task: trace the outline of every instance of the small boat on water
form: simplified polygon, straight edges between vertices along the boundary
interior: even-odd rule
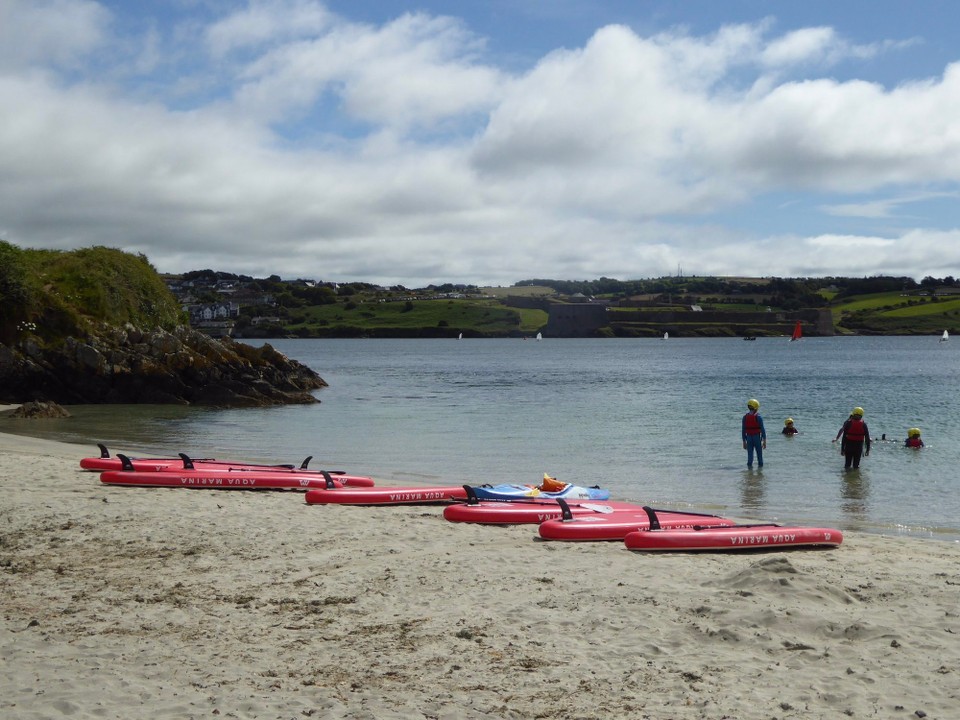
[[[949,341],[949,334],[947,330],[944,330],[939,342],[945,342]]]
[[[801,340],[802,338],[802,325],[800,321],[797,321],[794,327],[793,332],[791,338],[791,342]]]

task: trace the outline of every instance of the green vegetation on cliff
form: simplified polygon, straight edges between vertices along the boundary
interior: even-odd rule
[[[229,341],[220,342],[189,327],[176,298],[145,257],[100,246],[73,251],[21,250],[6,242],[0,243],[0,404],[36,401],[70,404],[109,403],[168,403],[225,406],[252,406],[318,402],[312,392],[326,384],[315,371],[282,355],[267,344],[260,348]]]
[[[91,321],[117,327],[129,323],[140,327],[170,330],[185,322],[180,306],[162,279],[145,257],[105,247],[94,247],[68,251],[22,249],[0,240],[0,343],[11,343],[28,333],[50,343],[67,336],[85,336]]]

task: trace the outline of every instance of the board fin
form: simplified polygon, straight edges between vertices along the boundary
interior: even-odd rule
[[[661,529],[661,526],[655,510],[651,507],[647,506],[643,506],[643,509],[646,513],[648,517],[650,530],[657,530]]]

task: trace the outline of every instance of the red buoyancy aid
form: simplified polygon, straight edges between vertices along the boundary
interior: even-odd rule
[[[744,415],[744,432],[748,435],[757,435],[761,433],[761,429],[757,414],[751,412]]]
[[[866,426],[862,419],[850,419],[848,423],[844,438],[848,441],[852,441],[856,442],[865,440]]]
[[[905,444],[907,447],[911,447],[918,448],[923,446],[922,440],[918,437],[911,437],[906,440]]]

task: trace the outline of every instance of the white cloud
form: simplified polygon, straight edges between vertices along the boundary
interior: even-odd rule
[[[252,49],[312,36],[325,31],[335,18],[322,4],[309,0],[253,0],[248,7],[212,24],[205,34],[210,51],[216,57],[221,57],[235,51]]]
[[[927,201],[960,197],[960,192],[925,192],[911,195],[885,198],[869,201],[822,206],[821,210],[830,215],[842,217],[883,218],[894,217],[902,206]]]
[[[459,116],[488,110],[494,103],[504,76],[495,69],[472,62],[480,42],[452,18],[435,18],[420,14],[406,14],[380,28],[333,19],[317,32],[303,35],[294,42],[277,44],[253,59],[239,71],[234,101],[238,111],[272,123],[320,105],[327,116],[342,111],[349,117],[377,127],[429,126]]]
[[[815,28],[806,28],[788,33],[768,44],[762,53],[762,61],[765,65],[777,67],[785,65],[792,65],[813,60],[820,60],[836,46],[837,38],[835,31],[828,27],[819,27]]]
[[[644,277],[675,272],[758,275],[928,273],[960,275],[960,256],[951,222],[921,214],[919,199],[956,195],[960,173],[960,65],[949,65],[942,76],[888,88],[875,82],[830,80],[809,71],[827,61],[884,51],[890,43],[853,47],[828,26],[773,33],[774,22],[725,26],[702,38],[673,31],[644,37],[621,24],[600,28],[582,47],[549,52],[533,67],[515,74],[497,65],[480,39],[459,19],[410,12],[378,25],[353,21],[309,0],[259,0],[205,28],[209,64],[185,68],[184,58],[197,59],[172,28],[150,29],[145,47],[109,34],[110,16],[94,2],[62,0],[35,3],[0,0],[0,38],[34,27],[35,44],[0,47],[0,99],[18,112],[0,114],[0,236],[27,246],[56,247],[108,244],[145,253],[160,270],[212,267],[239,272],[424,284],[441,281],[509,283],[525,277]],[[740,209],[749,205],[753,212],[795,218],[798,207],[821,208],[810,229],[787,227],[764,233]],[[78,60],[95,49],[107,57],[129,51],[129,67],[84,74]],[[913,197],[917,227],[892,231],[875,225]],[[108,80],[154,70],[132,91]],[[784,82],[775,72],[804,69],[808,74]],[[178,106],[184,86],[191,89],[191,110]],[[185,69],[173,79],[162,76],[174,65]],[[874,224],[850,227],[857,216]],[[73,18],[69,28],[53,16]]]
[[[27,3],[16,0],[0,0],[0,71],[47,64],[60,68],[70,69],[82,58],[102,42],[110,19],[108,12],[99,3],[85,0],[33,0]]]

